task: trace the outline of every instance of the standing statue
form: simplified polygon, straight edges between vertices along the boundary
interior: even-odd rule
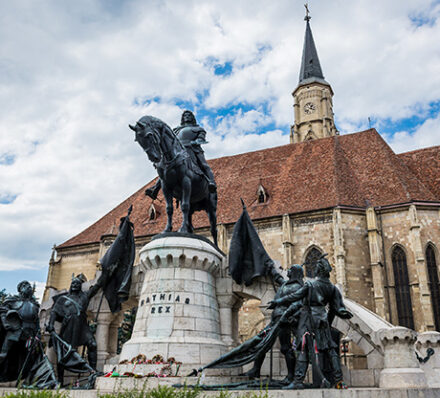
[[[75,349],[83,345],[87,347],[88,353],[88,362],[93,369],[96,369],[97,361],[97,346],[96,341],[87,322],[87,316],[86,312],[91,298],[96,294],[100,287],[97,283],[86,292],[82,292],[82,286],[83,280],[80,276],[72,279],[69,292],[58,295],[53,298],[54,303],[46,330],[50,333],[54,331],[54,325],[55,321],[61,322],[61,329],[59,334],[61,338]],[[63,382],[64,370],[63,366],[58,365],[58,378],[62,385]]]
[[[272,301],[269,308],[293,303],[303,299],[303,305],[297,330],[298,352],[296,363],[294,381],[285,388],[292,389],[303,389],[309,361],[315,361],[316,369],[320,376],[322,387],[329,387],[330,383],[323,374],[324,364],[328,363],[331,368],[333,382],[336,388],[346,388],[343,378],[339,356],[337,352],[338,346],[332,338],[330,326],[335,315],[346,320],[354,316],[345,307],[340,293],[337,287],[330,282],[331,265],[323,255],[317,262],[315,271],[316,279],[306,282],[302,288],[281,298],[277,298]]]
[[[267,352],[272,348],[278,337],[281,344],[281,350],[285,357],[288,371],[287,377],[282,381],[270,381],[272,385],[280,387],[291,382],[294,376],[295,360],[295,354],[292,348],[292,332],[295,332],[302,305],[301,300],[294,303],[280,303],[272,313],[271,322],[267,325],[259,333],[208,364],[198,369],[194,369],[191,375],[196,375],[205,369],[214,368],[231,368],[243,366],[254,361],[254,367],[243,375],[258,379],[260,375],[260,370]],[[229,272],[234,281],[238,284],[244,284],[249,287],[257,277],[269,276],[274,283],[280,286],[276,292],[275,298],[279,299],[294,293],[301,289],[304,284],[303,280],[304,274],[302,266],[298,265],[293,265],[288,269],[287,280],[275,269],[274,262],[267,253],[250,218],[245,205],[242,200],[243,211],[234,228],[229,251]],[[234,385],[224,385],[225,388],[236,388],[258,386],[259,381],[248,381]]]
[[[148,155],[158,172],[160,184],[166,201],[167,223],[164,232],[172,232],[173,198],[180,200],[183,219],[179,232],[186,233],[193,233],[192,216],[195,211],[205,210],[209,218],[212,236],[216,245],[217,243],[216,219],[217,195],[215,189],[214,177],[205,160],[200,145],[204,140],[205,131],[195,123],[195,118],[189,118],[189,113],[183,114],[182,125],[178,129],[177,134],[183,141],[178,138],[167,124],[152,116],[144,116],[133,126],[129,126],[136,134],[135,139]]]
[[[284,316],[284,321],[280,323],[280,329],[278,335],[280,343],[280,350],[285,358],[288,373],[283,382],[287,384],[292,382],[294,377],[295,363],[295,353],[292,346],[292,333],[295,334],[298,321],[298,313],[302,305],[301,301],[297,301],[289,309],[290,316]],[[303,268],[299,265],[295,264],[290,267],[287,274],[288,279],[286,280],[272,267],[270,272],[272,276],[272,280],[280,286],[276,292],[275,299],[280,299],[290,294],[297,292],[304,284],[303,280],[304,276]],[[275,307],[272,313],[271,321],[266,328],[272,328],[278,323],[289,307],[289,303],[281,303]],[[265,358],[266,350],[257,355],[253,367],[243,375],[255,378],[260,378],[260,370]]]
[[[7,297],[0,307],[0,342],[1,346],[0,357],[0,381],[11,381],[17,379],[25,361],[29,353],[29,348],[34,339],[40,335],[39,316],[39,305],[34,296],[34,290],[28,281],[22,281],[17,285],[18,295]]]

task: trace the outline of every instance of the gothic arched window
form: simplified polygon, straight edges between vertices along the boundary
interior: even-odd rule
[[[305,267],[305,276],[309,278],[313,278],[315,275],[315,267],[318,260],[321,257],[322,253],[321,251],[314,247],[307,253],[307,254],[304,267]]]
[[[438,271],[436,261],[435,252],[433,247],[430,243],[426,249],[426,258],[428,275],[429,281],[429,285],[434,318],[434,322],[436,330],[440,332],[440,291]]]
[[[392,261],[394,274],[395,288],[396,301],[398,320],[399,325],[412,329],[414,329],[414,324],[412,306],[408,273],[406,257],[404,250],[398,246],[392,250]]]

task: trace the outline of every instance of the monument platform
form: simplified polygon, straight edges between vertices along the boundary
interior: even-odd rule
[[[244,397],[249,397],[249,393],[255,394],[252,398],[435,398],[440,397],[440,388],[389,389],[373,388],[354,388],[345,390],[327,389],[303,390],[268,390],[228,391],[229,397],[234,398]],[[118,385],[119,390],[106,388],[110,387],[104,383],[98,389],[92,390],[61,390],[66,392],[66,397],[77,398],[98,398],[99,394],[128,391],[133,389],[132,384],[126,379]],[[176,378],[170,378],[166,380],[162,379],[149,379],[140,383],[141,379],[136,380],[135,384],[139,386],[139,391],[143,388],[148,389],[152,389],[160,385],[171,385],[176,383]],[[219,397],[220,391],[201,391],[196,398],[211,397]],[[0,388],[0,396],[6,395],[17,391],[17,389],[11,388]],[[192,381],[188,380],[189,385]]]

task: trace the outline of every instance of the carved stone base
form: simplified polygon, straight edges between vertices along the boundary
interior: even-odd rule
[[[172,357],[186,365],[196,368],[206,364],[226,352],[226,345],[221,339],[219,316],[219,308],[216,295],[216,276],[220,269],[224,257],[213,245],[202,240],[183,236],[165,236],[149,242],[140,252],[140,258],[145,275],[132,337],[123,347],[120,360],[130,359],[142,353],[149,359],[159,353],[165,360]]]

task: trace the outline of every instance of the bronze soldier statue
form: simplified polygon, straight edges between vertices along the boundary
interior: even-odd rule
[[[320,380],[320,385],[314,380],[315,387],[329,387],[330,383],[323,374],[323,364],[330,363],[333,382],[336,388],[346,388],[343,379],[339,355],[337,351],[338,347],[332,337],[330,326],[335,315],[346,320],[354,316],[344,306],[341,294],[336,286],[331,283],[329,278],[332,268],[327,259],[323,256],[317,261],[315,273],[316,278],[305,283],[303,287],[295,292],[273,300],[269,308],[292,303],[303,299],[303,305],[297,330],[297,348],[298,354],[296,362],[294,380],[287,388],[304,389],[304,380],[310,360],[315,364],[314,369]]]
[[[96,341],[87,322],[87,316],[86,312],[91,298],[96,294],[100,287],[98,284],[93,285],[87,292],[82,292],[82,286],[83,280],[80,276],[72,279],[70,288],[68,293],[64,293],[54,297],[54,305],[51,311],[49,322],[45,329],[50,333],[54,331],[54,325],[55,321],[61,322],[62,326],[59,334],[61,338],[75,349],[83,345],[87,347],[88,353],[88,362],[93,369],[96,369],[97,361],[97,346]],[[60,382],[63,382],[64,369],[58,365],[58,377]]]
[[[286,321],[281,323],[278,337],[281,345],[280,349],[285,358],[288,373],[283,382],[287,384],[293,381],[295,365],[295,353],[292,347],[292,334],[295,334],[298,321],[298,313],[302,305],[301,301],[297,301],[289,310],[290,316],[284,317]],[[290,267],[287,274],[288,279],[286,281],[281,274],[277,272],[273,265],[269,272],[273,280],[279,287],[276,292],[275,300],[280,299],[296,292],[305,285],[303,280],[304,276],[303,268],[299,265],[295,264]],[[288,308],[290,303],[280,303],[275,306],[271,316],[271,322],[267,327],[272,328],[281,318]],[[247,372],[243,375],[255,378],[260,377],[260,370],[267,352],[263,352],[256,357],[254,362],[254,366]]]
[[[201,171],[208,181],[208,188],[211,193],[216,192],[217,187],[216,186],[214,176],[211,169],[207,163],[201,145],[206,144],[206,132],[202,127],[198,125],[194,115],[190,110],[185,110],[182,115],[181,120],[181,125],[172,130],[179,139],[196,165],[198,165]],[[161,186],[160,180],[158,180],[154,187],[146,189],[145,194],[149,196],[153,199],[156,199]]]
[[[2,341],[0,356],[0,380],[7,381],[16,380],[29,352],[32,340],[40,335],[39,316],[39,311],[40,307],[34,296],[34,290],[28,281],[22,281],[17,285],[18,295],[7,297],[0,307],[0,345]]]

